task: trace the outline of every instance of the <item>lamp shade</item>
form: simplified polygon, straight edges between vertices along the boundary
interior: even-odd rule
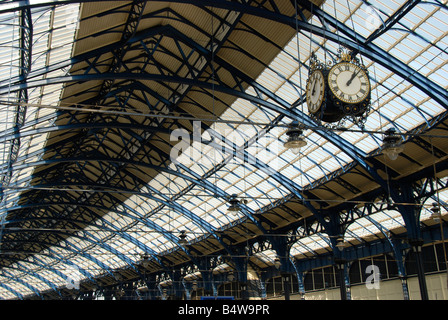
[[[430,210],[432,211],[431,216],[431,220],[432,218],[434,222],[439,223],[441,220],[441,215],[440,208],[438,204],[439,203],[434,202]]]
[[[289,126],[289,128],[286,133],[288,137],[286,142],[284,143],[284,147],[292,151],[294,154],[298,154],[301,148],[307,145],[307,143],[304,138],[303,135],[303,131],[301,126],[299,125],[298,121],[293,121]]]
[[[341,252],[346,246],[346,245],[343,238],[338,238],[337,241],[336,246]]]
[[[227,210],[230,212],[235,212],[233,213],[240,211],[241,209],[240,203],[238,199],[236,199],[237,195],[235,194],[234,193],[229,201],[229,203],[230,205]]]
[[[187,242],[186,237],[185,230],[181,230],[180,232],[179,241],[179,245],[184,245],[188,244],[188,240]]]
[[[404,151],[404,147],[402,144],[401,138],[396,132],[394,128],[389,128],[391,129],[386,130],[384,140],[383,138],[382,153],[386,155],[392,160],[396,160],[398,157],[398,155]]]
[[[279,269],[281,265],[281,261],[279,257],[277,256],[274,260],[274,265],[276,269]]]

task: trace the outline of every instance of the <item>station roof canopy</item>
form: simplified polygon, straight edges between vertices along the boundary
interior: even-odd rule
[[[426,188],[423,181],[428,177],[435,177],[440,204],[448,201],[446,192],[447,160],[448,9],[445,1],[272,0],[156,1],[40,1],[1,1],[0,6],[0,136],[2,182],[0,216],[0,299],[14,299],[47,295],[60,296],[75,269],[85,287],[117,284],[117,272],[123,279],[137,279],[142,272],[141,257],[149,257],[144,272],[155,273],[184,264],[199,256],[218,255],[250,242],[253,251],[259,243],[272,236],[294,233],[298,238],[290,251],[298,260],[331,252],[331,235],[309,225],[321,225],[356,208],[358,214],[344,232],[348,247],[384,238],[382,231],[405,232],[406,222],[387,200],[393,199],[390,192],[396,184],[406,182]],[[351,52],[367,68],[371,87],[371,103],[361,122],[351,118],[329,125],[310,116],[306,101],[306,86],[313,57],[325,63],[336,63],[340,49]],[[396,129],[405,148],[393,162],[382,151],[383,139],[388,128]],[[297,155],[283,146],[292,122],[301,123],[306,144]],[[274,263],[275,251],[271,247],[250,256],[254,267],[267,268]],[[430,198],[422,209],[422,222],[430,216]],[[239,200],[240,211],[228,212],[230,200]]]

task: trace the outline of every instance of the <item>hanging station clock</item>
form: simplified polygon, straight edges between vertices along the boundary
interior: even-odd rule
[[[309,75],[306,94],[308,109],[311,116],[317,120],[327,122],[337,122],[346,117],[350,117],[358,122],[365,117],[366,112],[370,105],[370,96],[371,88],[367,69],[360,63],[358,59],[353,57],[351,53],[344,53],[340,49],[337,62],[333,65],[327,65],[318,61],[314,54],[311,60]]]
[[[321,70],[315,70],[310,76],[308,83],[307,82],[306,95],[307,103],[310,113],[315,114],[319,111],[324,101],[325,93],[325,78]]]

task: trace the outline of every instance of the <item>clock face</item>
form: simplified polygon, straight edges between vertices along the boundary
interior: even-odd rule
[[[323,102],[325,90],[325,83],[323,73],[318,70],[312,73],[308,81],[307,86],[306,96],[308,108],[311,113],[316,113],[320,108]]]
[[[370,92],[370,83],[366,72],[358,66],[348,62],[342,62],[335,65],[329,70],[328,81],[330,89],[334,96],[345,103],[354,104],[359,103],[366,99]]]

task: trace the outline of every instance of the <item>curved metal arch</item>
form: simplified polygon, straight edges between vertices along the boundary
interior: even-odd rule
[[[65,280],[66,276],[63,273],[56,269],[50,266],[39,258],[34,255],[33,258],[32,256],[33,261],[26,260],[19,262],[14,262],[17,264],[31,264],[36,266],[40,268],[48,270],[61,278]],[[39,253],[40,255],[47,256],[52,259],[56,260],[57,263],[65,263],[64,261],[47,254]],[[35,260],[39,261],[39,263],[34,261]]]
[[[33,255],[32,259],[41,262],[39,263],[27,260],[21,263],[29,263],[41,268],[47,269],[55,274],[61,278],[65,280],[67,279],[67,275],[64,274],[58,270],[49,266],[48,264],[35,255]],[[41,256],[45,256],[56,261],[56,263],[60,264],[73,265],[70,261],[67,261],[65,257],[59,257],[60,255],[55,252],[51,248],[47,248],[48,251],[53,253],[53,255],[41,252],[32,252]],[[94,283],[98,285],[98,284],[92,274],[82,268],[78,267],[79,271],[87,278]],[[73,249],[65,247],[58,245],[53,245],[55,246],[74,253],[74,254],[78,253]],[[16,264],[19,264],[20,262],[15,261]]]
[[[162,200],[145,193],[140,192],[136,192],[133,190],[128,190],[130,189],[112,187],[112,189],[117,190],[121,192],[127,192],[152,199],[170,207],[182,214],[185,214],[186,210],[182,207],[178,205],[173,206],[173,202],[166,200]],[[229,253],[231,252],[227,245],[223,242],[220,236],[215,232],[212,226],[209,232],[206,228],[206,231],[211,234],[215,236],[215,237],[220,243]],[[185,251],[192,260],[195,261],[195,258],[191,256],[189,252],[181,245],[178,242],[176,237],[176,244],[184,251]],[[89,184],[89,188],[90,187],[107,188],[107,186],[101,185]],[[164,235],[170,237],[172,242],[172,237],[175,237],[170,233],[165,231]],[[140,215],[137,211],[129,207],[126,208],[129,210],[131,210],[140,217]],[[78,186],[83,183],[73,183],[72,186]],[[71,185],[67,183],[60,183],[62,184],[57,184],[58,186],[65,185]],[[152,228],[157,225],[151,223]],[[45,185],[46,188],[52,185]],[[112,195],[109,193],[105,193],[109,196]],[[198,219],[203,220],[199,216]],[[159,231],[160,231],[160,227],[157,227]],[[199,223],[196,220],[196,225]],[[190,216],[194,214],[191,212]],[[39,187],[38,185],[33,187]],[[150,220],[145,219],[149,222]],[[84,183],[83,185],[88,185]],[[124,205],[123,203],[120,205]]]
[[[187,81],[186,85],[187,84],[190,85],[195,85],[193,84],[197,81],[190,81],[184,80],[183,82],[181,78],[175,77],[173,77],[177,79],[173,79],[174,82],[186,83],[184,82]],[[181,34],[179,35],[178,32],[172,28],[164,28],[169,30],[165,31],[167,33],[172,33],[174,32],[176,36],[184,36]],[[173,81],[163,76],[157,75],[153,75],[149,78],[155,77],[155,80],[162,78],[164,78],[169,81]],[[274,106],[276,105],[272,105],[270,106],[275,108],[273,109],[277,112],[279,112],[282,114],[284,114],[285,110],[278,110],[278,107]],[[201,47],[193,43],[192,47],[196,48],[200,51]],[[98,76],[96,75],[85,75],[83,76],[90,78],[91,76],[94,78]],[[191,45],[191,41],[189,41],[187,40],[189,39],[185,40],[188,45]],[[328,134],[324,134],[324,135],[327,140],[331,140],[332,139],[328,139]],[[341,144],[339,143],[334,143],[339,147],[341,147]],[[356,161],[356,158],[355,158],[349,153],[348,155],[355,159]],[[286,116],[293,117],[295,116],[290,114]],[[254,99],[262,100],[255,97],[251,97]],[[353,145],[350,145],[351,149],[355,148],[353,146]],[[261,92],[267,93],[265,89]],[[202,86],[205,86],[206,83],[202,83]],[[207,54],[207,52],[202,52],[202,54]],[[242,95],[242,93],[238,92],[236,92],[240,95]],[[249,80],[246,79],[246,81],[247,81],[251,82],[250,78]],[[268,96],[272,96],[273,95],[268,93]],[[356,153],[358,153],[361,151],[357,150]],[[206,50],[202,48],[202,51]],[[215,88],[216,90],[216,86],[212,86]],[[348,149],[344,148],[342,149],[346,150]],[[358,159],[359,162],[359,157],[357,157]],[[72,81],[76,81],[78,80],[74,80]],[[257,101],[258,103],[261,101]],[[339,138],[339,142],[341,141]],[[123,77],[126,78],[126,76]],[[345,151],[346,153],[348,152],[346,151]]]
[[[56,205],[57,206],[68,206],[77,205],[75,206],[104,210],[128,217],[142,224],[144,224],[150,228],[163,235],[169,240],[177,243],[179,239],[170,232],[155,224],[151,221],[146,219],[142,219],[141,215],[133,209],[128,207],[124,204],[120,204],[128,210],[138,214],[137,217],[129,214],[125,211],[117,210],[113,208],[110,208],[92,204],[85,203],[69,202],[56,202],[52,201],[47,203],[29,203],[11,207],[4,209],[0,210],[0,212],[3,211],[12,212],[12,211],[36,207],[48,207]],[[30,220],[49,220],[54,218],[48,217],[49,218],[41,217],[31,217],[33,218],[26,217],[28,218],[16,219],[10,219],[4,223],[6,224]],[[90,222],[83,220],[78,220],[63,218],[57,218],[61,220],[77,222],[95,226],[98,227],[102,227],[101,225],[95,224],[91,224]],[[40,187],[38,184],[28,189],[39,189]],[[148,254],[156,254],[151,248],[148,252]],[[115,226],[110,222],[104,221],[105,222],[113,227]],[[105,228],[106,232],[107,231],[115,232],[106,228]],[[44,188],[47,189],[48,185]],[[79,185],[78,183],[73,185]],[[140,248],[143,250],[146,248]]]
[[[0,94],[3,94],[20,90],[26,88],[31,88],[49,85],[74,82],[99,81],[103,81],[111,78],[127,80],[136,80],[161,81],[181,84],[208,89],[214,89],[220,92],[239,97],[244,99],[269,108],[278,113],[283,114],[292,119],[295,119],[301,116],[301,115],[283,108],[259,98],[246,93],[241,92],[231,88],[220,85],[213,84],[208,82],[168,75],[132,73],[125,72],[123,73],[112,73],[92,74],[76,75],[53,77],[42,80],[30,80],[25,83],[19,84],[4,85],[0,87]],[[309,127],[314,126],[314,123],[309,122]]]
[[[180,163],[176,165],[184,171],[193,176],[196,180],[191,181],[196,185],[199,183],[203,186],[205,185],[206,189],[212,192],[216,196],[220,197],[227,200],[229,197],[225,192],[216,186],[207,181],[205,177],[200,175],[192,170],[188,167]],[[242,205],[243,212],[264,234],[266,231],[256,219],[254,219],[252,211],[244,205]],[[155,146],[152,146],[152,149],[157,151],[159,154],[163,154],[166,158],[169,155],[164,151]],[[156,193],[159,193],[159,191],[153,188],[150,189]],[[141,180],[137,177],[136,177],[129,173],[126,174],[131,175],[136,179]],[[147,184],[143,181],[139,181],[144,185]],[[269,183],[274,186],[270,181]]]
[[[448,109],[446,90],[438,85],[429,80],[383,50],[371,43],[367,43],[363,37],[320,9],[309,1],[301,1],[301,7],[305,5],[318,17],[323,19],[349,38],[333,34],[322,28],[301,20],[262,8],[225,0],[214,0],[212,6],[216,7],[261,17],[287,25],[304,30],[338,43],[342,43],[350,49],[357,50],[374,61],[395,72],[408,81],[430,96],[442,106]],[[0,6],[0,13],[15,11],[27,8],[65,3],[75,3],[90,2],[93,0],[81,0],[75,1],[71,0],[61,1],[50,0],[46,1],[42,1],[36,4],[30,4],[26,1],[18,1],[15,3],[7,3]],[[196,0],[178,1],[160,0],[164,2],[178,2],[187,3],[198,6],[210,6],[210,2],[205,0]]]
[[[2,282],[0,282],[0,286],[9,291],[19,298],[21,300],[23,300],[24,299],[23,295],[19,292],[18,292],[9,286]]]
[[[40,291],[41,290],[39,290],[27,282],[21,279],[22,278],[14,277],[14,276],[10,274],[10,272],[3,270],[1,275],[0,276],[11,280],[15,282],[17,282],[21,284],[29,289],[33,292],[39,297],[43,300],[43,297]],[[7,275],[8,273],[10,275]],[[6,272],[7,274],[5,274]]]
[[[28,163],[25,165],[19,165],[12,168],[14,170],[18,170],[25,166],[33,166],[43,164],[47,164],[67,162],[90,161],[105,161],[110,162],[125,163],[138,166],[142,166],[166,172],[170,174],[173,174],[197,184],[198,181],[202,181],[202,184],[210,191],[226,199],[229,197],[223,191],[218,190],[216,186],[212,185],[186,166],[180,165],[181,168],[191,174],[194,178],[188,176],[167,168],[150,164],[128,160],[105,158],[92,159],[82,158],[66,158],[64,159],[50,159],[39,161],[35,163]],[[301,188],[285,177],[257,159],[245,150],[241,151],[236,151],[236,156],[243,160],[249,160],[249,163],[262,171],[269,176],[273,176],[277,182],[283,185],[292,192],[303,199],[303,196],[298,192]],[[250,212],[247,216],[265,233],[264,228],[259,225],[259,222],[253,218]],[[228,142],[226,138],[220,137],[218,133],[214,132],[218,139]],[[223,147],[216,143],[211,143],[210,145],[218,149]],[[239,149],[231,144],[232,150]],[[161,201],[157,197],[152,200]],[[162,150],[158,149],[158,151],[164,153]],[[64,128],[67,129],[71,127],[69,126]],[[213,230],[210,227],[209,230]]]
[[[79,207],[94,208],[108,211],[123,215],[148,226],[149,228],[154,229],[166,237],[171,241],[175,241],[178,245],[178,238],[162,228],[154,224],[149,220],[145,220],[131,215],[124,211],[117,210],[96,205],[72,202],[50,202],[48,203],[29,203],[1,210],[0,211],[5,211],[10,212],[12,211],[36,207],[36,208],[56,206],[71,206],[75,205]],[[105,231],[111,232],[136,245],[143,251],[154,258],[157,262],[163,266],[163,264],[157,256],[157,253],[140,241],[123,232],[120,231],[119,228],[112,223],[104,219],[100,220],[115,229],[111,229],[107,228],[102,225],[94,224],[85,220],[79,220],[67,218],[57,218],[60,220],[67,221],[71,223],[81,223],[97,227]],[[51,217],[28,217],[26,218],[5,220],[5,226],[11,223],[34,220],[49,220],[54,219]],[[39,189],[39,185],[37,185],[32,187]],[[172,236],[167,236],[166,234],[170,234]]]
[[[196,177],[191,177],[171,169],[155,165],[126,159],[100,158],[92,159],[80,157],[73,158],[55,159],[38,161],[34,163],[27,163],[26,165],[14,166],[12,170],[18,170],[22,167],[68,162],[93,161],[100,161],[122,163],[130,165],[141,166],[165,172],[182,178],[193,183],[197,183]],[[125,191],[131,193],[138,194],[162,203],[168,207],[170,207],[192,219],[200,228],[212,234],[214,233],[214,227],[195,215],[193,213],[170,201],[161,199],[153,196],[131,190],[127,190],[123,189],[122,192]],[[217,192],[216,187],[210,185],[206,182],[203,183],[211,192]],[[95,187],[104,188],[108,187],[104,185],[98,185]],[[221,193],[220,195],[224,197],[228,196]],[[1,174],[4,170],[0,170]],[[59,184],[64,186],[64,183]],[[65,185],[69,185],[66,182]],[[111,189],[115,189],[112,186]]]
[[[76,123],[64,125],[56,125],[48,126],[36,129],[22,130],[15,133],[13,129],[5,130],[0,137],[3,141],[9,141],[14,139],[32,136],[40,134],[47,134],[52,132],[61,131],[65,131],[87,129],[91,130],[94,129],[106,129],[111,128],[112,125],[114,129],[145,130],[143,131],[162,133],[169,135],[172,131],[168,129],[135,123],[132,124],[119,122],[109,123]]]
[[[374,169],[370,167],[357,155],[355,157],[357,161],[361,163],[366,167],[367,167],[369,172],[374,172]],[[267,104],[275,109],[279,109],[276,105],[268,103],[261,99],[255,97],[251,97],[254,99],[258,99],[259,104]],[[348,145],[345,143],[349,149],[345,148],[344,149],[347,154],[348,149],[349,150],[350,150],[354,149],[353,145],[349,144]],[[173,77],[177,79],[176,81],[182,81],[183,80],[177,77]],[[164,76],[156,75],[155,76],[159,78],[161,77],[164,78]],[[380,177],[375,173],[376,179]],[[336,143],[337,147],[341,147],[340,145]],[[278,181],[285,181],[285,179],[281,179]],[[310,207],[311,211],[315,209]],[[281,110],[276,110],[277,112],[280,111],[281,113]],[[358,150],[355,152],[357,153],[360,151]],[[284,109],[282,113],[286,112],[285,111]],[[192,81],[193,84],[196,81]],[[295,191],[296,195],[298,195],[297,191],[296,193]],[[325,139],[329,140],[328,137]],[[243,94],[241,93],[237,92],[239,93],[237,94]],[[288,116],[291,117],[291,115]],[[353,155],[352,158],[354,158]]]
[[[110,252],[128,264],[135,270],[135,266],[133,266],[132,262],[121,253],[112,248],[101,241],[97,239],[91,239],[87,237],[83,237],[69,232],[65,232],[58,230],[46,230],[47,233],[67,235],[67,236],[72,237],[78,238],[85,241],[90,242],[94,245],[97,245],[105,250]],[[113,275],[112,270],[106,265],[88,253],[82,250],[67,239],[61,238],[59,239],[75,249],[71,250],[76,254],[79,254],[95,263],[110,274]],[[38,230],[17,229],[9,230],[4,230],[4,234],[22,233],[31,232],[42,232]],[[59,246],[54,243],[50,242],[46,244],[53,246]],[[67,247],[62,246],[58,245],[63,249],[67,249]],[[87,231],[80,230],[77,232],[85,232]],[[19,240],[14,240],[15,243]],[[41,244],[45,242],[40,241]],[[34,241],[29,240],[33,243]]]
[[[29,275],[38,279],[42,281],[48,285],[51,288],[60,296],[61,296],[61,294],[58,289],[54,282],[51,281],[30,269],[25,266],[20,262],[16,262],[16,265],[20,266],[22,268],[10,268],[9,266],[9,269],[13,269],[29,274]]]
[[[374,169],[366,164],[363,159],[366,155],[359,150],[354,150],[356,149],[353,145],[343,141],[335,135],[326,131],[325,137],[327,140],[332,141],[335,145],[344,150],[346,154],[356,161],[361,164],[371,173],[373,173]],[[254,100],[258,103],[274,109],[275,111],[284,114],[285,112],[289,118],[299,118],[302,120],[307,118],[307,116],[302,116],[298,117],[290,112],[278,106],[259,98],[227,88],[217,88],[220,86],[214,86],[215,90],[219,91],[222,89],[224,92],[243,97],[250,100]],[[152,75],[144,74],[146,75],[132,74],[122,74],[118,76],[119,77],[125,78],[129,76],[135,79],[153,79],[157,78],[159,79],[164,78],[169,82],[173,81],[174,82],[187,83],[190,85],[194,85],[212,88],[212,84],[202,82],[198,83],[197,81],[175,77],[156,75]],[[101,75],[83,75],[79,76],[63,77],[59,79],[52,79],[58,82],[65,82],[66,80],[73,81],[86,81],[95,79],[104,80],[110,77],[117,77],[117,75],[118,74],[103,74]],[[385,184],[376,172],[374,174],[375,180],[380,181],[379,184]],[[50,78],[45,81],[53,82]],[[321,132],[324,130],[314,130],[317,132]],[[27,85],[31,85],[29,81]],[[311,126],[311,122],[307,124]]]
[[[151,223],[150,228],[157,230],[166,237],[168,236],[168,240],[169,240],[178,244],[178,239],[174,237],[171,233],[167,232],[166,231],[155,224]],[[141,217],[140,213],[123,203],[119,205],[121,205],[125,207],[128,211],[132,211],[136,215]],[[180,246],[182,250],[186,251],[187,254],[190,255],[189,252],[187,252],[183,246]],[[147,226],[150,221],[145,219],[146,222],[142,222],[145,223],[146,223]],[[110,196],[111,196],[110,192],[105,195]],[[156,189],[152,190],[158,193],[158,190],[154,190]],[[194,180],[191,181],[195,182]]]
[[[192,176],[192,177],[183,174],[173,170],[158,166],[155,166],[156,170],[165,172],[180,177],[197,185],[199,183],[207,190],[211,192],[216,196],[220,197],[227,200],[230,197],[225,192],[209,182],[198,174],[186,166],[179,164],[177,166]],[[264,233],[266,232],[259,222],[253,216],[251,210],[244,205],[242,205],[244,213],[252,222],[256,224],[259,229]],[[139,163],[132,162],[128,162],[137,166],[147,166],[154,168],[154,166],[145,163],[137,162]],[[158,194],[162,197],[167,201],[169,201],[169,199],[163,195],[157,190],[148,186],[146,187],[150,188],[154,192]],[[125,173],[132,176],[138,181],[144,185],[147,183],[143,181],[137,177],[128,172]],[[156,147],[152,148],[159,153],[168,156],[164,151]],[[121,161],[122,162],[124,163],[127,161]],[[116,162],[120,162],[119,160]]]
[[[24,261],[27,263],[31,263],[36,265],[39,267],[48,269],[47,263],[40,260],[42,259],[37,258],[35,254],[38,254],[42,256],[47,256],[48,258],[56,260],[58,264],[59,263],[69,265],[74,265],[69,261],[67,261],[65,257],[60,257],[60,254],[56,253],[48,246],[47,250],[52,253],[52,255],[47,253],[39,252],[35,252],[27,251],[22,253],[27,254],[34,254],[33,257],[34,260],[38,260],[42,262],[41,264],[29,261]],[[74,249],[63,246],[49,242],[46,244],[56,247],[69,251],[76,255],[80,252]],[[78,266],[77,265],[78,270],[87,278],[91,280],[94,283],[96,283],[92,274],[89,272]],[[49,268],[52,272],[64,279],[68,279],[66,275],[53,268]],[[11,242],[29,243],[32,240],[11,240]],[[110,270],[104,269],[109,273],[113,276]],[[13,263],[18,263],[16,260],[8,259],[15,262]],[[5,241],[3,242],[8,242],[9,240]],[[87,256],[86,258],[90,260]],[[95,263],[92,259],[91,261]]]
[[[191,175],[196,179],[190,180],[190,181],[196,184],[201,180],[201,185],[206,187],[206,189],[212,192],[216,195],[225,199],[228,199],[229,197],[226,193],[212,184],[195,172],[186,166],[185,166],[180,163],[176,165]],[[243,213],[264,233],[266,233],[266,231],[261,225],[258,220],[253,217],[252,212],[249,208],[242,204]],[[256,165],[254,161],[255,158],[246,151],[244,150],[242,155],[241,155],[243,159],[248,159],[252,160],[251,163],[253,165],[258,169],[262,169],[264,172],[263,167],[269,167],[264,164],[257,158],[258,163]],[[218,137],[218,139],[223,141],[232,148],[231,153],[234,154],[239,154],[238,148],[234,145],[229,143],[228,140],[223,137]],[[157,151],[160,154],[162,154],[166,157],[170,156],[166,152],[162,150],[157,147],[152,145],[152,149]],[[281,182],[282,180],[289,181],[287,178],[282,176],[282,178],[276,180],[283,185],[286,184]],[[221,146],[212,143],[211,145],[218,149],[221,149]],[[170,174],[173,172],[171,171],[167,171],[161,167],[157,168]],[[152,192],[153,191],[160,194],[158,190],[152,188]],[[296,190],[300,189],[300,186],[295,186]],[[140,181],[144,186],[147,182]],[[185,174],[179,177],[186,178]],[[213,131],[215,136],[219,135]],[[269,171],[268,175],[272,173],[272,171]],[[140,179],[134,176],[137,180],[141,180]],[[290,191],[293,189],[287,187]],[[299,193],[292,191],[297,195]],[[131,175],[130,172],[126,174]],[[141,164],[145,166],[147,164]],[[262,164],[260,168],[260,163]],[[292,185],[294,183],[291,181]],[[168,199],[165,197],[166,201]],[[194,139],[194,132],[193,137]]]
[[[101,80],[105,80],[109,78],[141,80],[145,79],[149,80],[173,82],[184,84],[191,86],[197,86],[202,88],[213,89],[245,99],[259,105],[262,105],[280,114],[282,114],[292,119],[300,118],[308,121],[306,124],[311,127],[315,126],[313,122],[306,116],[287,110],[290,106],[285,102],[278,104],[283,106],[279,108],[278,105],[268,103],[261,99],[236,90],[201,81],[190,79],[186,79],[174,76],[131,74],[109,74],[97,75],[93,74],[87,75],[79,75],[75,78],[69,77],[63,77],[64,79],[55,78],[46,80],[42,83],[30,81],[27,85],[38,86],[46,83],[59,82],[73,82],[82,81],[90,79]],[[137,41],[145,36],[161,33],[179,39],[189,46],[195,49],[201,54],[211,61],[210,57],[211,53],[206,49],[197,44],[170,26],[164,26],[143,32],[130,41]],[[278,97],[268,91],[243,74],[232,66],[218,57],[214,57],[214,61],[256,88],[277,102],[281,102]],[[350,146],[350,150],[354,149],[353,145],[347,143],[341,144],[341,139],[336,136],[329,137],[326,132],[318,131],[319,134],[323,135],[326,139],[331,141],[339,147],[344,146],[343,150],[348,150],[344,148]],[[15,90],[15,87],[11,88],[8,85],[8,90]],[[358,149],[356,152],[364,156]],[[353,154],[347,154],[350,156],[353,158]]]
[[[92,226],[98,227],[100,230],[109,232],[117,236],[122,236],[122,238],[136,245],[141,249],[146,252],[150,255],[154,256],[155,255],[151,249],[137,240],[122,232],[112,230],[100,225],[88,223],[84,220],[80,220],[65,218],[57,218],[60,220],[75,224],[76,223],[81,223],[86,224]],[[5,227],[9,222],[13,223],[16,222],[27,221],[31,221],[48,220],[52,218],[32,217],[27,218],[10,220],[5,223]],[[59,203],[58,206],[63,206],[63,204]],[[85,231],[85,232],[89,234],[91,232]],[[66,204],[69,205],[74,205],[72,204]]]
[[[110,188],[111,190],[115,190],[119,192],[134,194],[162,203],[168,207],[172,208],[180,213],[185,215],[191,219],[202,229],[210,233],[210,234],[214,234],[214,227],[191,212],[185,209],[179,205],[171,201],[166,200],[158,198],[146,193],[134,191],[129,189],[104,185],[99,185],[83,183],[56,183],[58,184],[46,185],[40,187],[46,186],[44,187],[54,186],[75,186],[84,185],[93,188],[105,189]],[[91,159],[79,159],[75,160],[66,158],[66,159],[51,160],[52,163],[59,162],[86,161],[103,161],[103,159],[99,160]],[[113,161],[122,162],[126,162],[130,164],[139,165],[145,165],[140,163],[132,161],[127,161],[111,159],[109,160]]]
[[[165,205],[172,208],[178,212],[187,216],[197,218],[192,218],[192,221],[196,223],[200,228],[204,224],[209,224],[206,222],[199,222],[203,220],[192,213],[191,213],[179,205],[175,204],[171,201],[159,199],[148,194],[140,192],[136,192],[132,190],[121,188],[112,187],[112,189],[139,195],[160,202]],[[193,259],[188,252],[183,246],[179,244],[178,238],[172,238],[175,236],[167,232],[163,232],[164,236],[169,238],[169,240],[174,242]],[[228,250],[227,246],[218,235],[214,232],[214,228],[210,225],[210,229],[206,228],[204,229],[210,234],[214,235],[224,248]],[[107,186],[90,184],[89,187],[107,188]],[[156,257],[155,253],[148,247],[148,252],[154,257]],[[160,231],[162,231],[161,228],[152,223],[150,225]],[[135,214],[140,215],[137,211],[132,209],[128,206],[127,210],[132,210]],[[144,219],[148,222],[141,222],[147,225],[150,220]],[[163,266],[163,263],[157,258],[156,260]],[[71,184],[75,186],[80,186],[80,183]],[[62,183],[57,186],[64,185],[70,185],[66,183]],[[52,185],[45,185],[46,188]],[[85,182],[84,185],[88,185]],[[129,238],[128,240],[132,242]]]

